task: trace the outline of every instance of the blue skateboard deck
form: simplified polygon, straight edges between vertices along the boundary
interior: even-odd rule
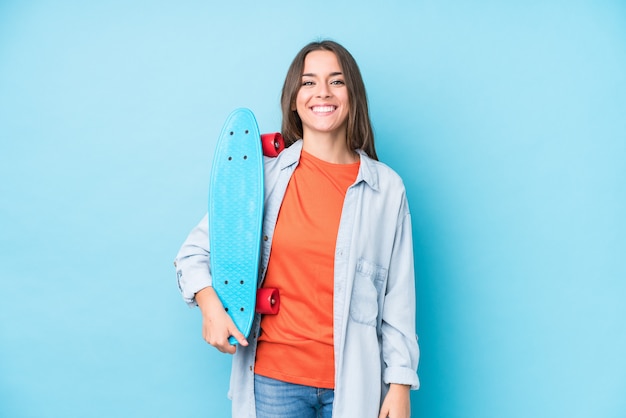
[[[255,117],[250,110],[242,108],[232,112],[227,119],[220,134],[214,156],[210,179],[209,202],[209,238],[211,271],[214,289],[237,327],[247,339],[250,332],[255,313],[255,309],[263,215],[264,190],[263,159],[261,137]],[[231,336],[230,343],[236,345],[236,340]]]

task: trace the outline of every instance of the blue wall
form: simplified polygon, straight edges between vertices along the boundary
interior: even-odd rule
[[[622,1],[385,1],[257,2],[142,2],[3,1],[0,7],[0,417],[133,417],[228,416],[227,383],[230,360],[201,341],[199,311],[187,309],[178,295],[172,260],[184,237],[205,211],[209,164],[220,126],[231,109],[245,105],[256,113],[262,132],[279,130],[278,94],[288,63],[303,44],[320,37],[332,37],[348,47],[360,63],[368,88],[380,157],[404,176],[413,214],[416,257],[422,390],[412,394],[414,416],[456,418],[622,417],[626,415],[626,102],[626,7]]]

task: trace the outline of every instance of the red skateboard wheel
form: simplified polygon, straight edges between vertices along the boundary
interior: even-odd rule
[[[280,298],[278,289],[274,288],[261,288],[257,290],[256,309],[257,313],[274,315],[278,313],[280,306]]]
[[[285,148],[284,141],[283,137],[279,132],[273,133],[261,134],[261,138],[263,153],[266,156],[271,157],[275,157]]]

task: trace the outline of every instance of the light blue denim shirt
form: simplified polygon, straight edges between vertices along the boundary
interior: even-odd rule
[[[361,162],[356,181],[347,191],[342,211],[335,252],[334,283],[334,316],[335,390],[333,418],[377,418],[382,400],[391,383],[410,385],[413,390],[419,387],[417,372],[419,351],[415,329],[415,313],[416,305],[411,222],[405,188],[400,177],[386,165],[371,159],[361,152]],[[261,264],[260,286],[263,280],[269,259],[275,225],[287,185],[299,161],[302,145],[301,139],[285,150],[276,158],[265,158],[265,210]],[[210,256],[206,215],[190,234],[180,250],[175,262],[179,287],[186,302],[191,306],[195,305],[194,295],[200,290],[211,285]],[[229,395],[233,404],[233,418],[255,418],[254,383],[254,366],[260,315],[256,315],[247,347],[238,346],[233,358]]]

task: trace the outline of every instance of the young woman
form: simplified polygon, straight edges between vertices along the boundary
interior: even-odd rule
[[[409,390],[418,388],[417,368],[419,352],[415,330],[415,295],[411,220],[403,182],[395,172],[377,160],[364,85],[356,62],[346,49],[332,40],[307,44],[295,57],[288,71],[282,91],[283,135],[288,147],[278,157],[265,160],[265,207],[260,285],[280,289],[281,303],[279,315],[256,316],[249,341],[237,330],[211,286],[207,217],[192,231],[180,250],[175,263],[180,288],[187,303],[200,306],[203,319],[203,338],[222,352],[234,354],[229,395],[233,402],[233,417],[282,418],[296,417],[373,418],[402,418],[411,416]],[[228,344],[229,335],[240,341],[238,347]]]

